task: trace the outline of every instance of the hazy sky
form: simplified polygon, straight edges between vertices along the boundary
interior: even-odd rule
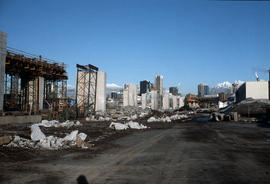
[[[268,74],[261,71],[263,69],[270,69],[270,1],[261,2],[189,0],[99,0],[94,1],[88,0],[64,1],[56,0],[52,1],[48,0],[0,0],[0,30],[7,32],[8,36],[8,46],[66,63],[69,76],[69,84],[75,85],[76,64],[92,64],[98,66],[101,71],[107,72],[107,83],[115,83],[121,85],[126,82],[138,84],[140,80],[154,80],[155,75],[160,74],[164,76],[164,86],[167,88],[181,83],[181,91],[186,92],[197,92],[197,83],[206,83],[211,86],[224,81],[245,80],[255,80],[254,72],[257,71],[261,79],[268,79]]]

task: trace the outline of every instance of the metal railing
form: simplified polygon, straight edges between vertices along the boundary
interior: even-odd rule
[[[41,55],[37,55],[30,53],[26,52],[22,50],[17,49],[7,46],[6,50],[8,50],[6,51],[13,55],[21,55],[21,56],[29,58],[34,59],[37,61],[46,62],[49,64],[55,64],[64,68],[66,68],[66,64],[65,64],[62,62],[58,62],[54,60],[42,57]]]

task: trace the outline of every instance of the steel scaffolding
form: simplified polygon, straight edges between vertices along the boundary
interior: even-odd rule
[[[47,59],[40,56],[35,55],[27,53],[23,51],[7,47],[7,51],[5,67],[6,78],[5,80],[4,111],[24,111],[28,112],[32,114],[37,114],[43,107],[45,101],[50,103],[57,102],[57,98],[61,97],[66,99],[66,88],[67,84],[66,80],[68,79],[64,64],[60,64],[52,60]],[[59,85],[61,82],[61,95],[59,89]]]
[[[84,66],[77,64],[76,67],[77,67],[76,88],[76,109],[77,117],[84,117],[88,114],[93,112],[95,108],[96,102],[96,92],[97,78],[97,74],[98,68],[94,66],[89,64],[89,65]]]

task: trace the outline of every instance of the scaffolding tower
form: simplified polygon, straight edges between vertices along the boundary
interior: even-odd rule
[[[97,76],[98,68],[90,64],[85,66],[84,66],[77,64],[76,67],[77,67],[76,88],[76,109],[77,117],[84,117],[91,113],[93,113],[96,105],[96,96]]]

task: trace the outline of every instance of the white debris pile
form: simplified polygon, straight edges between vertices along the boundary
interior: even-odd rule
[[[10,147],[16,147],[31,148],[37,148],[36,144],[35,142],[28,139],[23,138],[19,136],[14,136],[13,140],[7,145],[5,146]]]
[[[135,114],[131,116],[130,119],[132,120],[136,120],[138,118],[137,114]]]
[[[143,118],[151,113],[151,109],[143,109],[139,107],[134,107],[128,106],[126,107],[118,107],[111,109],[107,109],[107,112],[102,114],[98,114],[87,117],[86,116],[86,121],[128,121],[132,120],[134,121],[138,119],[139,118]]]
[[[38,141],[42,140],[46,138],[45,134],[40,130],[42,129],[40,129],[38,124],[35,124],[31,126],[31,139],[34,141]]]
[[[130,121],[128,122],[123,124],[123,123],[112,122],[109,127],[116,130],[125,130],[130,128],[131,129],[147,129],[148,127],[142,124],[140,124],[137,122]]]
[[[97,120],[102,121],[110,121],[110,118],[108,117],[99,117],[99,119]]]
[[[83,125],[79,122],[81,121],[76,121],[76,122],[68,120],[62,123],[58,122],[60,121],[54,120],[50,120],[52,121],[46,120],[42,120],[41,123],[36,124],[39,126],[50,127],[65,127],[69,128],[73,126],[78,126]]]
[[[146,121],[149,122],[171,122],[171,120],[168,116],[166,117],[159,118],[151,117]]]
[[[142,112],[139,116],[141,118],[142,118],[148,115],[149,113]]]
[[[86,121],[109,121],[112,119],[106,115],[91,115],[93,116],[86,117]]]
[[[85,133],[77,133],[80,131],[76,130],[72,131],[71,133],[67,135],[63,138],[60,138],[55,136],[49,135],[51,136],[46,136],[41,130],[39,126],[43,126],[43,124],[38,123],[40,124],[35,124],[31,126],[31,140],[19,137],[20,136],[15,136],[12,142],[11,142],[6,146],[9,147],[14,147],[35,148],[39,148],[56,150],[62,148],[69,148],[69,147],[77,145],[77,147],[86,148],[87,148],[87,146],[84,142],[87,136]],[[47,121],[44,121],[46,127],[50,127],[52,126],[58,127],[58,125],[56,126],[56,122],[52,123],[48,123]],[[80,140],[80,145],[78,146],[78,140]]]
[[[112,121],[117,121],[126,120],[128,121],[133,120],[137,120],[138,118],[142,118],[146,116],[151,113],[151,109],[143,109],[139,107],[125,106],[127,107],[120,107],[113,109],[109,110],[108,113],[108,114]]]
[[[156,122],[158,120],[154,117],[150,117],[147,121],[148,122]]]
[[[171,116],[170,115],[170,119],[173,121],[175,120],[179,120],[184,119],[189,117],[185,114],[176,114]]]
[[[140,124],[137,122],[129,121],[131,122],[125,123],[127,124],[129,128],[134,129],[147,129],[148,127],[142,124]]]
[[[219,101],[218,103],[219,107],[219,109],[224,108],[228,106],[228,103],[227,102],[223,102]]]
[[[184,114],[175,114],[175,115],[163,117],[159,118],[151,117],[146,121],[149,122],[169,122],[177,120],[179,120],[183,119],[188,118],[188,116]]]
[[[112,122],[109,127],[116,130],[125,130],[129,128],[127,124],[117,123],[118,122],[114,123],[116,122]]]

